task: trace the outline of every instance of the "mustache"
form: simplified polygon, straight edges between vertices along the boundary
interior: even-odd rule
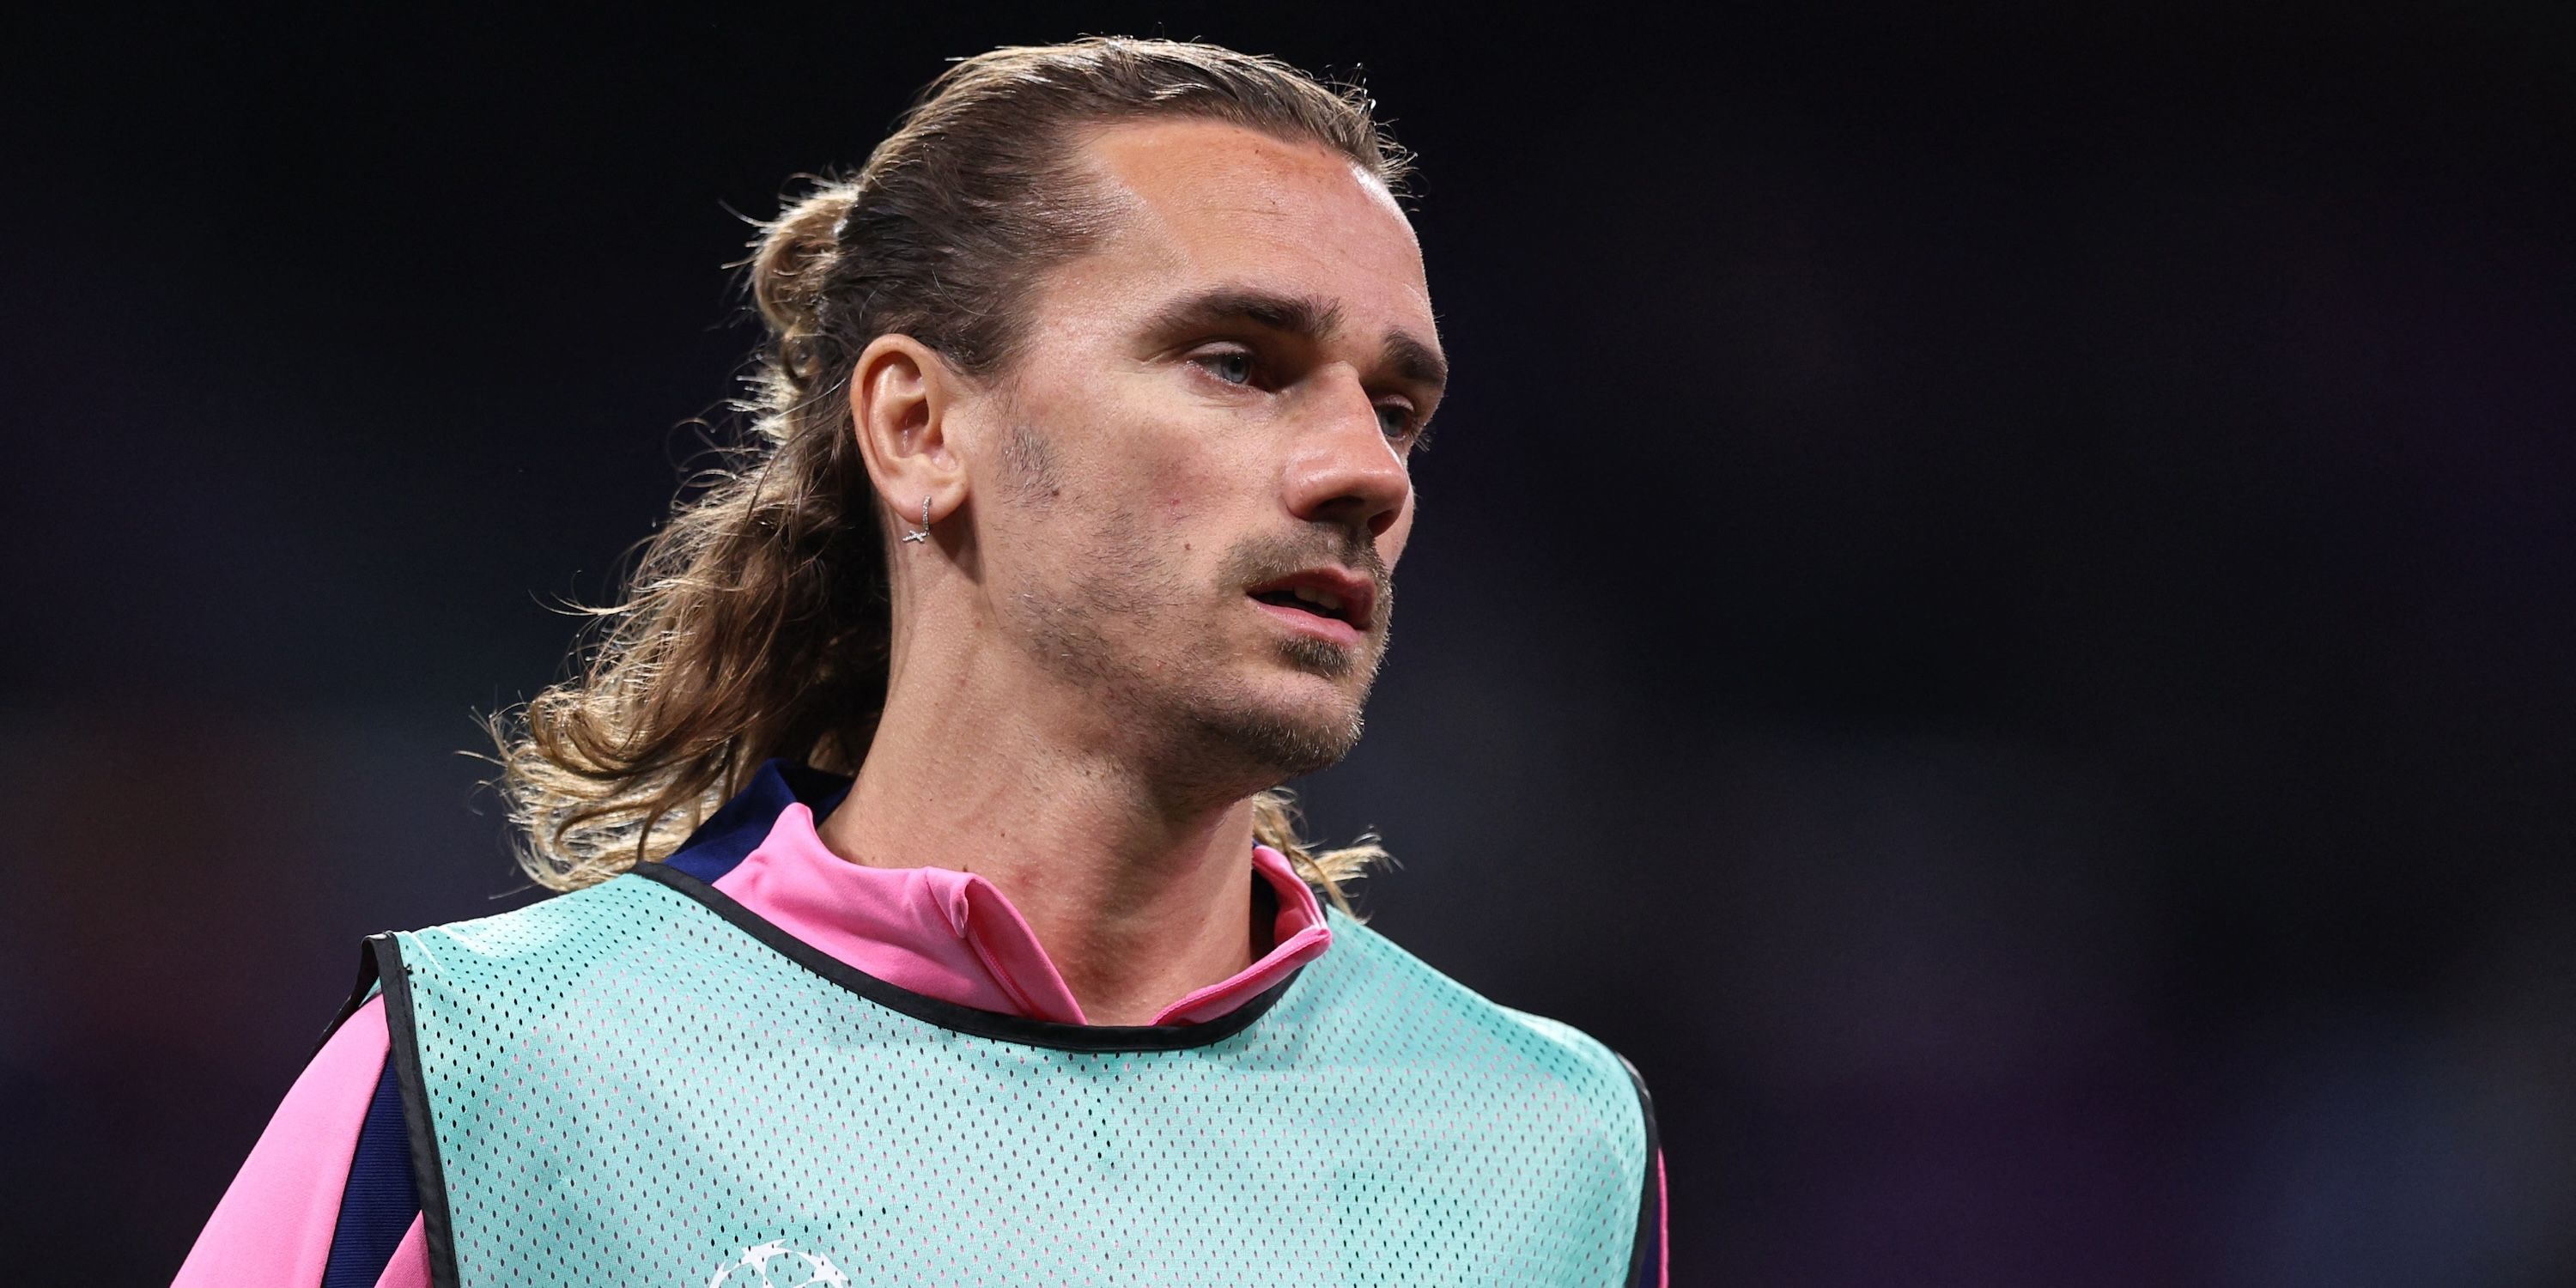
[[[1302,533],[1246,538],[1230,551],[1223,567],[1223,579],[1232,586],[1253,586],[1325,564],[1336,565],[1360,573],[1372,582],[1382,612],[1392,599],[1391,573],[1371,538],[1341,525],[1319,525]]]

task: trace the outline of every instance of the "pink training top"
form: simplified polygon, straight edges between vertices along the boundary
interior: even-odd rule
[[[1029,926],[998,888],[980,876],[941,868],[876,869],[844,861],[822,844],[806,804],[785,806],[761,844],[712,884],[752,912],[842,963],[910,991],[978,1009],[1061,1023],[1087,1024],[1081,1009]],[[294,1083],[203,1230],[173,1288],[318,1288],[324,1278],[354,1151],[389,1051],[382,997],[369,1000],[338,1028]],[[1313,893],[1276,849],[1255,845],[1251,865],[1277,898],[1271,948],[1242,972],[1173,1001],[1154,1017],[1154,1025],[1202,1023],[1226,1014],[1328,949],[1332,935]],[[377,1288],[430,1288],[424,1223],[416,1215],[377,1281]],[[1660,1191],[1663,1160],[1655,1160]]]

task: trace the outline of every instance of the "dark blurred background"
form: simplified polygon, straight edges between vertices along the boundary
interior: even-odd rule
[[[2110,13],[2097,6],[1793,6],[1647,28],[1603,7],[1549,16],[1164,4],[562,19],[341,9],[178,19],[94,7],[15,23],[0,235],[10,584],[0,722],[9,895],[0,902],[0,1198],[16,1275],[166,1280],[347,988],[361,934],[491,912],[525,898],[479,778],[477,716],[555,677],[573,622],[548,605],[608,596],[621,553],[661,514],[752,340],[723,269],[792,173],[858,161],[944,57],[1098,31],[1201,36],[1367,82],[1423,164],[1416,215],[1458,380],[1427,457],[1398,643],[1358,754],[1305,787],[1320,832],[1381,829],[1403,861],[1366,896],[1381,929],[1497,1000],[1573,1021],[1632,1056],[1656,1090],[1669,1149],[1678,1284],[2576,1284],[2576,671],[2576,438],[2576,12],[2562,6]]]

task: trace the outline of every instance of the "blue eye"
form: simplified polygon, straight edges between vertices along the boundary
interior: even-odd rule
[[[1398,404],[1380,404],[1378,410],[1382,430],[1389,439],[1402,440],[1414,430],[1411,408]]]
[[[1250,353],[1238,350],[1201,355],[1193,360],[1219,378],[1231,384],[1249,384],[1252,375],[1253,359]]]

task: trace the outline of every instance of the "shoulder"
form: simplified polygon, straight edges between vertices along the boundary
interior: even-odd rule
[[[1338,984],[1366,1006],[1451,1057],[1465,1056],[1562,1086],[1587,1103],[1634,1119],[1641,1113],[1643,1090],[1627,1062],[1604,1043],[1570,1024],[1499,1004],[1412,954],[1389,937],[1334,910],[1330,915],[1335,945],[1317,965],[1332,961]]]
[[[444,1014],[449,1025],[464,1020],[479,1028],[491,1018],[482,1012],[498,1006],[528,1016],[554,1015],[564,1007],[597,1004],[601,994],[642,987],[640,982],[706,965],[708,943],[738,937],[716,925],[695,900],[642,873],[628,873],[499,914],[382,934],[371,940],[373,972],[385,982],[400,1027]]]
[[[1480,1122],[1514,1124],[1532,1139],[1549,1141],[1596,1175],[1596,1194],[1622,1190],[1635,1196],[1636,1232],[1628,1283],[1664,1283],[1661,1149],[1652,1101],[1635,1067],[1605,1044],[1572,1025],[1497,1003],[1423,961],[1384,935],[1336,911],[1331,914],[1335,945],[1316,966],[1337,958],[1338,990],[1374,1021],[1418,1035],[1431,1057],[1467,1074],[1484,1092],[1475,1111]]]
[[[605,947],[627,928],[665,919],[690,901],[640,872],[630,872],[593,885],[557,894],[508,912],[389,933],[404,946],[407,957],[424,950],[431,954],[460,951],[481,959],[500,960],[561,952],[568,949]]]
[[[205,1226],[175,1280],[179,1288],[245,1283],[320,1283],[335,1246],[350,1238],[350,1199],[369,1196],[380,1171],[369,1167],[368,1135],[382,1109],[388,1034],[384,1005],[371,996],[355,1006],[316,1053],[288,1091]],[[409,1214],[394,1212],[398,1197],[386,1210],[399,1218],[393,1232],[398,1238]],[[408,1187],[407,1169],[396,1178]]]

